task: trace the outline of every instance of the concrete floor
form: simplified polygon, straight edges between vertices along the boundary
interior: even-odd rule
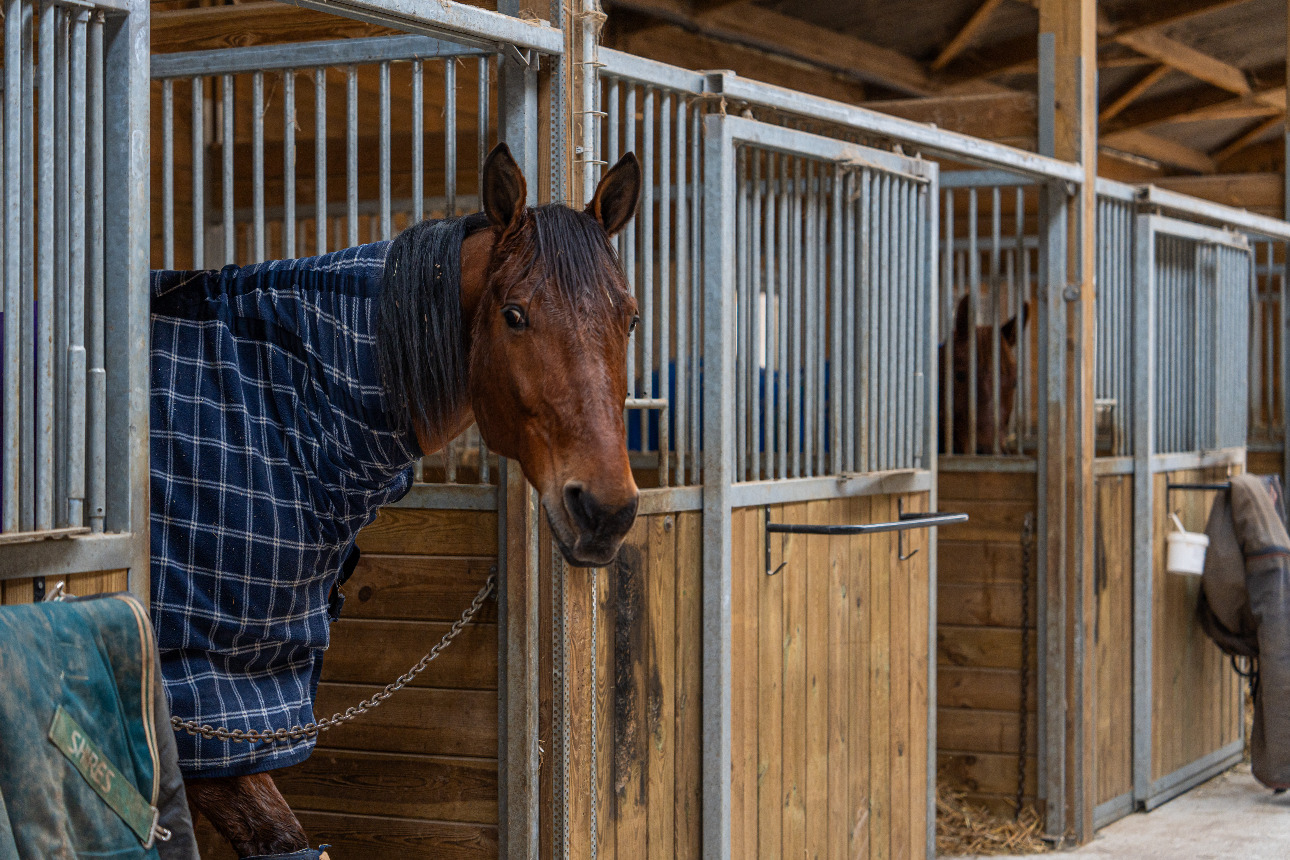
[[[1080,848],[1053,856],[1089,858],[1100,860],[1267,860],[1287,860],[1290,856],[1290,792],[1277,796],[1254,780],[1247,763],[1236,767],[1149,813],[1131,815],[1101,830],[1092,842]]]

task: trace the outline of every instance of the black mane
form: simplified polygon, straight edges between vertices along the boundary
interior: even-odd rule
[[[402,427],[410,419],[433,434],[444,431],[453,407],[466,395],[467,365],[460,306],[461,244],[466,236],[488,225],[483,214],[457,218],[424,221],[403,231],[393,240],[386,259],[379,298],[375,347],[386,398],[386,409]]]

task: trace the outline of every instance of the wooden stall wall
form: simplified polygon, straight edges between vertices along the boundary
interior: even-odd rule
[[[1096,611],[1092,640],[1096,695],[1096,711],[1094,765],[1096,783],[1095,802],[1099,805],[1129,794],[1133,791],[1133,734],[1132,711],[1133,659],[1133,477],[1129,475],[1108,475],[1097,478],[1096,490],[1095,581]]]
[[[969,799],[1009,816],[1014,812],[1022,727],[1022,636],[1030,641],[1024,727],[1026,745],[1024,803],[1035,803],[1037,783],[1037,582],[1034,551],[1030,555],[1029,570],[1023,560],[1022,533],[1026,516],[1036,512],[1036,477],[1034,472],[948,471],[939,473],[939,509],[968,512],[969,522],[943,531],[938,540],[937,641],[937,741],[939,778],[967,795]],[[1028,604],[1023,604],[1023,579],[1028,576]]]
[[[543,858],[563,858],[563,840],[567,838],[568,856],[582,858],[594,855],[600,858],[700,858],[701,852],[702,519],[699,511],[640,515],[613,566],[598,570],[568,567],[553,553],[545,519],[542,524],[541,586],[543,603],[541,757],[541,845]],[[568,783],[562,785],[558,772],[563,754],[563,728],[553,723],[552,703],[563,674],[554,670],[550,616],[558,607],[556,578],[564,580],[567,651],[562,680],[568,692]],[[592,623],[593,599],[596,623],[593,642]]]
[[[746,508],[734,512],[732,609],[733,621],[732,857],[775,857],[924,858],[927,820],[928,539],[925,531],[906,532],[902,548],[913,557],[898,561],[900,540],[895,533],[845,537],[775,535],[771,543],[770,569],[779,572],[767,576],[763,508]],[[772,506],[772,522],[838,524],[897,520],[899,497],[906,511],[927,511],[927,494],[877,496]]]
[[[46,577],[46,589],[52,589],[58,581],[64,581],[67,593],[80,597],[124,591],[128,589],[127,570],[106,571],[74,574],[64,577]],[[34,597],[34,586],[32,578],[0,581],[0,606],[33,602]]]
[[[1175,492],[1167,495],[1167,482],[1219,482],[1228,479],[1226,467],[1158,473],[1154,477],[1154,515],[1153,616],[1152,778],[1153,782],[1239,739],[1242,728],[1242,692],[1240,680],[1230,666],[1228,658],[1207,637],[1194,617],[1200,585],[1199,577],[1168,573],[1165,569],[1165,534],[1174,529],[1168,516],[1170,505],[1190,531],[1203,531],[1215,494],[1211,492]]]
[[[350,724],[324,734],[310,760],[273,775],[314,843],[332,843],[335,858],[383,860],[392,857],[478,860],[497,857],[497,632],[495,602],[490,598],[473,624],[408,688]],[[341,621],[334,625],[315,707],[318,716],[329,715],[369,697],[420,659],[468,606],[497,562],[498,526],[496,513],[386,508],[358,537],[363,560],[344,590],[347,597]],[[204,820],[198,825],[203,857],[212,860],[235,856]]]
[[[1256,450],[1250,449],[1247,454],[1247,471],[1252,474],[1282,476],[1284,458],[1281,451],[1267,450]]]

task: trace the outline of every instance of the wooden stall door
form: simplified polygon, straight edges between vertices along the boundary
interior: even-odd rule
[[[1242,686],[1224,654],[1206,636],[1194,617],[1200,585],[1199,577],[1168,573],[1165,569],[1165,535],[1173,528],[1168,517],[1170,504],[1190,531],[1203,531],[1215,496],[1212,492],[1167,492],[1167,483],[1226,481],[1227,468],[1178,471],[1154,475],[1154,547],[1152,616],[1153,634],[1151,769],[1152,797],[1158,799],[1169,792],[1169,778],[1177,779],[1226,748],[1236,747],[1235,757],[1239,759],[1242,734]]]
[[[457,860],[497,858],[497,634],[495,602],[489,599],[477,618],[412,685],[350,724],[324,734],[309,760],[273,775],[314,843],[331,843],[333,856],[353,860],[386,860],[391,857]],[[315,705],[316,715],[330,715],[372,695],[416,662],[442,635],[476,595],[497,561],[497,515],[492,512],[422,510],[387,507],[358,537],[363,560],[344,590],[347,597],[341,620],[334,625]],[[199,824],[200,847],[205,860],[235,857],[204,819]]]
[[[774,535],[767,575],[762,507],[734,511],[733,618],[732,857],[800,857],[923,858],[927,817],[928,540],[926,532],[907,532],[903,549],[918,553],[900,562],[896,534],[838,537]],[[771,506],[772,522],[823,524],[865,523],[897,519],[897,496],[877,496]],[[926,494],[903,496],[905,511],[926,510]]]
[[[1132,811],[1133,772],[1133,724],[1132,720],[1133,648],[1133,477],[1129,475],[1108,475],[1097,478],[1095,525],[1095,581],[1096,611],[1092,639],[1096,695],[1096,710],[1094,760],[1097,809],[1094,826],[1100,826]]]

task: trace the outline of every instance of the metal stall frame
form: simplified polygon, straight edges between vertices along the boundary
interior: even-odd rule
[[[39,57],[33,49],[35,2],[7,0],[5,24],[5,246],[3,307],[10,309],[5,318],[3,466],[5,500],[0,545],[0,579],[49,577],[106,570],[128,570],[129,591],[146,603],[149,594],[148,545],[148,170],[148,4],[139,0],[108,0],[77,6],[44,5],[40,18]],[[39,332],[34,331],[36,290],[45,306]],[[34,334],[44,347],[36,367],[30,359]],[[36,92],[58,95],[32,110]]]
[[[1156,236],[1163,235],[1249,252],[1248,241],[1239,234],[1156,214],[1142,213],[1137,216],[1135,236],[1134,322],[1134,433],[1133,508],[1134,512],[1133,601],[1133,808],[1149,811],[1240,760],[1243,750],[1243,737],[1158,780],[1152,780],[1153,690],[1153,582],[1156,550],[1154,532],[1154,474],[1177,469],[1244,464],[1245,447],[1156,455],[1157,440],[1156,281]],[[1102,816],[1125,812],[1123,799],[1117,798],[1098,807]],[[1199,425],[1193,429],[1196,441],[1201,433]]]
[[[736,217],[731,201],[736,199],[736,145],[746,145],[843,164],[866,165],[915,177],[931,189],[924,249],[927,253],[925,300],[931,309],[936,295],[935,190],[939,167],[932,163],[757,121],[714,112],[704,118],[704,300],[703,555],[703,765],[702,770],[703,856],[722,859],[730,856],[732,731],[731,664],[732,611],[731,594],[732,511],[739,504],[769,504],[793,499],[829,497],[857,489],[836,478],[757,482],[753,485],[737,484],[734,466],[736,416],[733,401],[725,395],[735,383],[735,254],[725,252],[736,247]],[[905,490],[924,489],[929,492],[931,509],[935,509],[935,421],[925,420],[922,466],[901,475]],[[922,392],[924,417],[935,414],[935,322],[932,318],[925,358],[930,380]],[[935,661],[929,659],[929,797],[934,790],[934,705]],[[929,594],[935,591],[934,530],[929,537]],[[930,623],[928,648],[935,652],[935,626]],[[881,472],[871,486],[884,486]],[[934,597],[927,608],[934,619]]]

